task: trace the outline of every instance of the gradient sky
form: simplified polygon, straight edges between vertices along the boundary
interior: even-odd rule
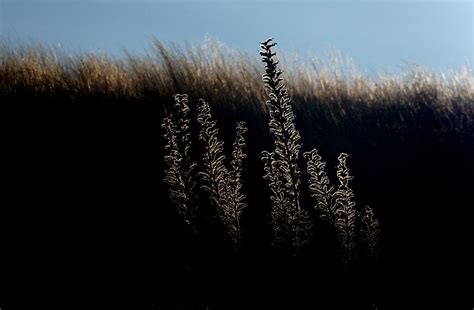
[[[414,62],[427,67],[444,70],[474,64],[474,1],[431,1],[427,0],[409,1],[360,1],[356,0],[334,1],[306,1],[234,0],[208,1],[118,0],[68,0],[0,0],[0,37],[15,42],[38,42],[55,45],[61,43],[64,48],[73,51],[103,50],[119,56],[124,48],[138,53],[150,46],[150,39],[154,36],[163,41],[192,42],[202,40],[206,34],[227,44],[257,54],[258,42],[270,36],[275,37],[281,48],[288,52],[295,51],[303,56],[311,52],[321,55],[329,47],[340,50],[343,55],[351,56],[361,68],[372,71],[398,68],[408,62]]]

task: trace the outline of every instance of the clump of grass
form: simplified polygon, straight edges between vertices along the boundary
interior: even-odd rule
[[[196,176],[195,169],[197,165],[191,158],[191,141],[189,109],[187,95],[178,95],[175,96],[175,109],[168,116],[163,119],[162,126],[164,130],[164,137],[166,141],[165,148],[166,153],[164,157],[166,166],[164,181],[168,186],[169,196],[177,211],[192,231],[196,231],[196,213],[195,194]]]
[[[309,189],[311,196],[316,201],[315,208],[320,213],[320,218],[328,222],[336,228],[344,266],[347,271],[356,257],[356,242],[358,232],[361,236],[362,242],[370,255],[374,257],[378,257],[378,246],[380,235],[380,226],[372,208],[366,206],[361,212],[357,212],[354,198],[354,194],[349,184],[353,178],[347,165],[348,154],[342,152],[338,158],[338,164],[336,174],[339,183],[337,189],[330,185],[330,181],[325,170],[326,165],[316,149],[310,151],[303,154],[307,161],[307,171],[309,175]],[[357,222],[361,223],[360,232],[357,231]]]
[[[234,246],[234,249],[238,250],[241,243],[241,216],[243,211],[247,205],[245,202],[245,196],[242,191],[243,186],[242,175],[243,169],[242,164],[247,155],[242,151],[246,144],[244,135],[247,130],[246,126],[244,122],[239,122],[236,127],[236,137],[233,146],[232,159],[230,163],[230,170],[225,166],[224,162],[227,158],[224,154],[224,142],[218,139],[218,133],[219,131],[216,126],[216,121],[212,118],[211,109],[208,103],[200,98],[198,106],[199,113],[197,119],[201,127],[199,138],[204,143],[205,149],[203,156],[203,161],[205,170],[200,173],[204,183],[202,187],[209,195],[212,202],[216,208],[218,216],[225,226]]]
[[[274,243],[278,245],[282,244],[290,247],[294,254],[300,252],[303,247],[309,243],[309,238],[312,225],[307,211],[302,208],[300,200],[301,172],[298,165],[299,155],[301,148],[300,135],[295,125],[295,117],[287,90],[282,77],[283,72],[278,68],[278,62],[272,49],[276,45],[271,38],[262,42],[260,54],[265,65],[265,72],[263,76],[265,87],[269,93],[269,99],[266,103],[269,109],[270,117],[269,129],[273,136],[274,149],[272,152],[264,151],[261,156],[264,163],[264,177],[268,182],[271,193],[270,197],[272,204],[271,214],[274,238]],[[322,159],[317,150],[314,149],[303,154],[307,161],[307,171],[309,175],[309,190],[312,198],[316,199],[316,208],[319,212],[321,218],[333,225],[336,229],[344,266],[347,271],[356,257],[356,234],[357,212],[353,192],[349,184],[353,178],[347,165],[348,154],[342,152],[338,158],[339,162],[336,173],[339,183],[336,189],[332,186],[325,170],[326,163]],[[375,255],[380,232],[378,222],[371,208],[366,206],[360,216],[362,225],[360,233],[369,253]]]
[[[276,244],[282,243],[290,247],[295,255],[309,242],[308,235],[311,225],[308,212],[301,207],[300,199],[301,172],[298,166],[299,154],[301,148],[300,135],[295,126],[295,117],[287,90],[282,77],[283,72],[278,67],[278,62],[275,58],[275,54],[271,49],[276,45],[271,38],[261,42],[260,54],[265,67],[263,80],[270,99],[266,101],[270,116],[269,128],[273,136],[274,150],[270,152],[266,151],[262,152],[262,159],[264,163],[265,178],[268,182],[271,193],[272,209],[271,213],[273,226],[274,240]]]
[[[236,250],[241,246],[241,215],[247,205],[245,201],[246,196],[243,192],[243,161],[247,156],[244,151],[246,144],[244,136],[247,131],[246,122],[238,122],[236,126],[236,137],[233,145],[232,158],[229,169],[225,166],[224,143],[218,137],[219,131],[213,118],[209,104],[202,99],[199,100],[197,121],[201,126],[199,138],[204,144],[203,164],[204,170],[196,173],[197,164],[191,157],[191,135],[188,96],[177,94],[175,98],[175,104],[171,112],[163,119],[162,126],[166,142],[164,159],[166,165],[164,181],[168,186],[169,196],[177,211],[193,232],[197,231],[196,176],[201,176],[203,183],[200,187],[207,192],[217,212],[219,218],[225,226]]]

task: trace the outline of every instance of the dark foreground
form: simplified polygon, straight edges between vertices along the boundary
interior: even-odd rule
[[[474,142],[471,132],[448,131],[441,137],[430,130],[433,121],[426,114],[418,115],[420,128],[384,139],[368,128],[363,136],[360,131],[328,129],[318,132],[318,147],[332,168],[339,151],[349,152],[357,202],[373,206],[379,216],[383,233],[381,259],[362,263],[349,273],[343,272],[323,227],[316,228],[315,244],[305,256],[296,258],[287,256],[269,247],[270,229],[265,217],[268,207],[265,183],[261,178],[262,165],[257,156],[262,149],[269,148],[261,129],[266,127],[251,121],[253,116],[243,115],[249,122],[249,132],[247,174],[248,212],[245,216],[245,230],[242,251],[234,255],[218,226],[210,217],[204,219],[205,227],[199,237],[186,233],[168,202],[166,189],[162,183],[163,155],[160,124],[162,116],[161,106],[152,104],[50,104],[40,101],[33,103],[2,104],[1,119],[3,202],[0,214],[1,263],[0,298],[2,309],[21,308],[26,304],[42,306],[87,304],[94,296],[108,303],[123,303],[125,294],[139,289],[143,295],[139,301],[147,304],[151,298],[156,309],[372,309],[417,309],[426,309],[442,305],[446,309],[471,309],[473,305],[473,210]],[[308,148],[313,146],[311,124],[302,114],[296,118]],[[234,120],[223,112],[218,117],[219,124]],[[223,125],[224,136],[234,134]],[[106,293],[105,288],[117,288],[114,293]]]

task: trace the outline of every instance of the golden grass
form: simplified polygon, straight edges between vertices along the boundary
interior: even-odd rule
[[[108,56],[104,54],[81,54],[69,55],[60,50],[39,45],[28,45],[11,48],[4,42],[0,44],[0,91],[3,95],[12,94],[15,90],[27,88],[34,93],[69,92],[71,96],[83,94],[98,93],[130,99],[143,97],[150,91],[164,98],[173,98],[174,94],[186,91],[198,97],[214,98],[214,102],[250,103],[263,105],[265,94],[260,83],[262,67],[256,55],[250,55],[231,49],[220,43],[212,41],[207,41],[200,45],[185,48],[170,44],[166,45],[157,40],[153,40],[154,49],[145,56],[138,56],[128,53],[121,59]],[[401,104],[412,104],[409,99],[418,94],[431,95],[449,111],[459,97],[470,100],[474,100],[474,76],[469,68],[447,74],[432,72],[416,67],[407,67],[406,71],[398,75],[380,75],[377,79],[362,75],[349,62],[335,56],[331,63],[314,60],[307,64],[295,64],[290,61],[282,64],[290,94],[298,102],[318,102],[333,103],[339,106],[349,98],[353,101],[365,106],[397,101]],[[343,108],[343,113],[350,112]]]
[[[206,98],[215,111],[218,118],[222,114],[230,115],[245,114],[264,131],[264,122],[259,121],[266,115],[265,91],[261,85],[261,74],[263,67],[256,55],[250,55],[231,49],[220,43],[209,40],[200,45],[184,47],[154,40],[152,49],[144,56],[138,56],[128,53],[122,58],[116,58],[101,54],[78,54],[70,55],[60,50],[39,45],[27,45],[12,47],[5,42],[0,43],[0,98],[3,103],[17,103],[29,98],[59,98],[60,103],[81,102],[84,98],[93,99],[86,102],[100,103],[105,98],[111,102],[151,103],[169,107],[173,105],[173,96],[177,93],[188,93],[191,99]],[[461,132],[472,122],[474,95],[474,75],[468,67],[456,72],[438,73],[413,66],[398,74],[372,77],[361,74],[348,62],[336,57],[330,62],[315,60],[305,64],[288,61],[282,63],[286,83],[299,123],[313,128],[328,123],[339,130],[364,130],[369,113],[371,121],[370,130],[388,130],[403,133],[409,128],[420,127],[416,114],[427,109],[438,118],[433,130],[444,131],[446,126],[455,128]]]

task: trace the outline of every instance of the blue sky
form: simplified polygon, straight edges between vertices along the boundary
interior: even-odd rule
[[[288,52],[294,51],[304,56],[310,53],[322,55],[328,47],[340,50],[343,55],[351,56],[362,69],[379,71],[397,68],[408,62],[414,62],[427,67],[443,70],[474,64],[474,1],[387,0],[377,1],[340,0],[332,1],[306,1],[234,0],[208,1],[118,0],[68,0],[0,0],[0,36],[14,42],[38,42],[55,45],[60,42],[66,49],[73,51],[103,50],[119,56],[124,48],[139,53],[150,46],[150,39],[154,36],[163,41],[192,42],[203,40],[205,33],[229,45],[257,54],[259,41],[270,36],[275,37],[281,48]]]

